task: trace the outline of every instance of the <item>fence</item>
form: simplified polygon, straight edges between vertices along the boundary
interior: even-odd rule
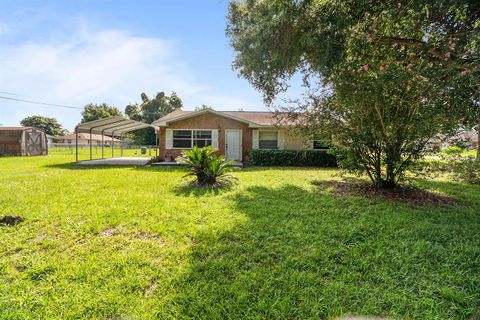
[[[115,143],[113,153],[110,144],[104,144],[103,153],[103,157],[107,158],[114,157],[154,157],[158,152],[158,146],[144,145],[135,145]],[[51,143],[48,145],[49,149],[49,154],[54,155],[71,155],[75,157],[76,150],[75,143],[67,144],[69,143]],[[78,144],[78,154],[83,160],[89,158],[90,154],[90,144]],[[102,158],[102,145],[93,143],[92,146],[92,157],[96,159]],[[142,148],[146,148],[145,154],[142,154]]]

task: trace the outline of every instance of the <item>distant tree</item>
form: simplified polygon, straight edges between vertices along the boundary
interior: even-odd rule
[[[143,119],[140,106],[137,104],[133,104],[131,105],[127,105],[125,109],[125,115],[130,119],[138,121],[142,121]]]
[[[173,91],[169,97],[163,92],[158,92],[154,98],[150,99],[145,93],[141,93],[142,104],[130,104],[126,106],[125,113],[130,119],[143,122],[150,124],[167,114],[176,110],[180,110],[183,106],[182,100],[178,97],[176,93]],[[150,129],[143,129],[131,133],[128,137],[136,143],[141,144],[156,144],[155,137],[155,133]]]
[[[122,112],[117,108],[113,106],[107,105],[106,103],[98,104],[90,103],[85,106],[82,115],[82,123],[96,120],[113,116],[123,116]]]
[[[62,128],[62,126],[55,118],[51,118],[42,116],[30,116],[25,118],[20,122],[22,126],[29,127],[34,127],[43,130],[46,134],[54,136],[61,136],[65,134],[66,130]]]
[[[195,107],[195,111],[206,110],[212,110],[214,109],[210,106],[203,104],[200,106]]]

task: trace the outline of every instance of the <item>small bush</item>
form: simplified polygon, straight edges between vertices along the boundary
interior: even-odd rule
[[[325,150],[256,150],[252,150],[250,154],[250,162],[252,165],[263,166],[297,166],[320,167],[337,167],[337,162],[336,157]]]
[[[229,182],[234,176],[228,174],[232,169],[233,162],[227,160],[222,156],[215,154],[219,150],[209,146],[202,148],[195,146],[190,150],[183,150],[182,155],[179,159],[179,161],[185,164],[189,167],[190,171],[187,176],[196,176],[196,182],[200,185],[214,185],[218,182]]]
[[[453,170],[452,174],[454,179],[458,181],[467,183],[480,185],[480,161],[473,158],[468,158],[470,159],[458,161],[452,166]]]

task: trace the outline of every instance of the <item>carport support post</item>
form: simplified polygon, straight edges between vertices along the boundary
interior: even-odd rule
[[[79,126],[75,127],[75,141],[76,157],[76,161],[78,164],[78,127]]]
[[[90,152],[90,160],[92,160],[92,129],[90,129],[89,132],[89,136]]]
[[[121,157],[123,157],[123,150],[122,146],[123,138],[123,132],[120,137],[120,143]]]
[[[102,159],[104,159],[104,130],[102,130]]]
[[[112,138],[111,142],[112,148],[112,158],[114,158],[114,132],[116,131],[112,131],[112,135],[111,139]]]

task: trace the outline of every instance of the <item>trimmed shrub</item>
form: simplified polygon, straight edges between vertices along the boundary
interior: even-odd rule
[[[250,164],[260,166],[297,166],[320,167],[337,167],[337,162],[336,157],[325,150],[252,150],[250,154]]]

